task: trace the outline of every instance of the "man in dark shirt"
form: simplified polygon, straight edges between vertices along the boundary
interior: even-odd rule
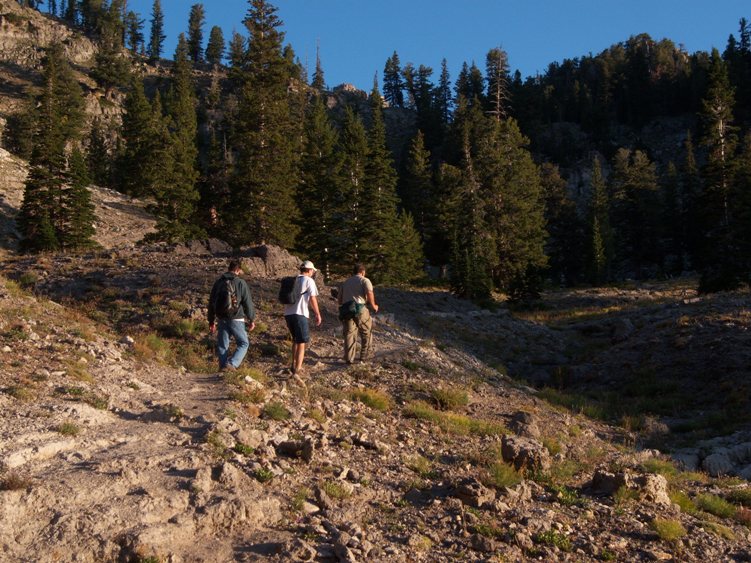
[[[255,328],[255,312],[250,292],[246,282],[238,276],[242,271],[239,260],[230,260],[227,271],[213,285],[209,299],[208,312],[209,329],[211,334],[218,330],[216,349],[219,360],[220,371],[235,370],[241,363],[249,347],[249,343],[246,326],[250,332]],[[218,311],[217,298],[226,295],[226,288],[234,291],[233,303],[237,303],[234,310],[230,309],[225,315],[220,316]],[[236,348],[233,354],[228,358],[230,337],[235,338]]]

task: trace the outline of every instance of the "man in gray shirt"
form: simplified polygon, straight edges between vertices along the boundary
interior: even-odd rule
[[[347,364],[352,364],[355,358],[357,345],[357,336],[360,335],[360,361],[368,361],[372,354],[372,319],[367,306],[369,305],[375,315],[379,308],[375,301],[372,282],[365,276],[366,272],[364,265],[358,264],[354,267],[353,276],[347,279],[340,287],[338,294],[338,301],[340,308],[340,318],[343,324],[344,346],[344,359]]]

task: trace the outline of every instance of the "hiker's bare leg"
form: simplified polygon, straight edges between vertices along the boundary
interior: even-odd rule
[[[305,343],[294,343],[293,346],[293,372],[298,372],[301,370],[304,358],[305,350]]]

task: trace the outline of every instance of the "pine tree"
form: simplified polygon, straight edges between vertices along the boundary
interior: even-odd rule
[[[95,56],[95,66],[92,72],[97,81],[108,89],[118,86],[123,86],[129,82],[130,63],[123,55],[124,39],[126,32],[125,24],[122,18],[122,0],[116,1],[112,1],[108,7],[98,6],[91,8],[96,18],[95,24],[100,32],[99,48]]]
[[[414,233],[402,232],[401,229],[411,226],[414,232],[414,227],[411,220],[400,220],[397,210],[398,202],[396,191],[397,178],[391,158],[391,154],[386,145],[386,132],[383,117],[383,100],[375,84],[370,96],[371,126],[368,135],[368,158],[365,170],[365,180],[361,197],[362,234],[359,260],[365,264],[374,280],[379,282],[398,283],[408,281],[419,275],[423,257],[421,248],[413,256],[404,256],[407,251],[416,249],[402,246],[403,240],[414,240]]]
[[[340,234],[334,242],[331,252],[333,264],[339,268],[339,273],[344,274],[351,270],[353,264],[361,261],[362,229],[362,202],[364,190],[365,171],[369,155],[368,142],[365,128],[359,116],[354,113],[352,107],[346,106],[339,141],[339,152],[341,156],[343,181],[338,201],[337,210],[334,220]]]
[[[163,44],[166,37],[164,30],[164,15],[162,9],[160,0],[154,0],[152,7],[151,27],[148,47],[147,52],[150,62],[154,63],[158,62],[162,54]]]
[[[736,145],[736,129],[733,125],[734,92],[729,83],[726,65],[715,48],[712,53],[708,90],[702,102],[701,116],[704,128],[702,143],[708,150],[707,162],[702,172],[704,180],[704,190],[701,201],[702,221],[704,236],[699,265],[701,270],[700,291],[713,291],[736,288],[740,283],[732,232],[732,209],[735,202],[731,201],[732,156]]]
[[[342,203],[339,198],[343,180],[341,171],[342,165],[341,157],[337,150],[338,136],[336,130],[330,122],[323,100],[320,96],[316,96],[307,118],[305,130],[305,142],[301,165],[301,179],[297,199],[301,210],[300,223],[300,235],[296,244],[302,254],[313,259],[328,280],[334,271],[347,268],[348,264],[332,264],[332,253],[340,237],[346,236],[337,220],[337,213]]]
[[[198,3],[191,6],[188,27],[188,37],[187,41],[188,47],[188,55],[191,61],[198,63],[202,62],[203,58],[203,27],[205,23],[205,10],[203,4]]]
[[[167,100],[167,110],[169,118],[169,136],[168,147],[170,167],[166,182],[155,185],[157,224],[158,237],[168,241],[183,241],[203,235],[202,229],[196,224],[196,204],[200,197],[197,188],[198,173],[196,168],[198,153],[196,145],[197,123],[196,102],[187,42],[184,35],[180,34],[174,61],[171,86]]]
[[[441,63],[441,72],[435,94],[436,102],[435,100],[436,111],[439,117],[443,130],[449,124],[452,113],[452,103],[453,103],[448,65],[445,57]]]
[[[213,26],[211,29],[205,54],[206,60],[210,65],[215,66],[220,65],[225,52],[225,42],[222,29],[218,26]]]
[[[91,127],[85,161],[87,166],[87,176],[86,180],[88,180],[99,186],[110,187],[112,178],[110,165],[111,161],[107,138],[105,130],[100,119],[95,119]]]
[[[244,37],[239,33],[234,30],[229,45],[229,51],[228,56],[231,69],[238,71],[244,67],[246,59],[246,42]]]
[[[609,279],[614,250],[614,241],[610,218],[610,203],[599,157],[594,156],[592,160],[591,177],[591,194],[588,212],[589,236],[589,250],[587,254],[588,265],[587,269],[590,283],[597,285],[601,284]]]
[[[132,55],[136,56],[142,52],[144,48],[144,35],[143,31],[145,20],[140,18],[138,13],[130,10],[126,15],[124,22],[126,31],[127,45]]]
[[[79,147],[75,146],[71,153],[69,160],[69,185],[64,190],[62,200],[62,210],[64,218],[64,227],[59,238],[61,249],[79,249],[93,246],[92,238],[95,233],[94,223],[95,219],[95,210],[88,187],[90,181],[85,158]]]
[[[384,97],[391,107],[404,107],[402,72],[400,61],[397,53],[395,50],[393,54],[386,62],[383,73],[383,83]]]
[[[509,70],[508,57],[506,52],[499,48],[493,48],[488,53],[486,57],[486,78],[488,87],[487,94],[488,113],[499,121],[507,116],[510,99],[509,88]]]
[[[313,89],[319,92],[323,92],[325,89],[325,82],[324,73],[321,62],[319,49],[317,47],[316,54],[316,64],[315,69],[312,80],[311,85]]]
[[[49,49],[44,63],[42,92],[39,97],[34,143],[29,172],[24,191],[24,198],[17,221],[23,237],[21,249],[33,251],[54,250],[60,247],[65,231],[65,223],[63,211],[63,192],[68,179],[67,170],[66,145],[79,135],[83,119],[83,103],[81,90],[65,58],[60,44],[53,44]]]
[[[410,144],[409,152],[399,187],[399,191],[404,210],[413,217],[413,222],[425,247],[425,253],[430,262],[438,264],[445,260],[445,252],[446,242],[439,224],[438,213],[438,207],[440,203],[432,173],[429,153],[426,148],[423,133],[419,130]]]
[[[255,242],[293,246],[297,233],[296,221],[298,212],[294,198],[297,183],[297,156],[299,136],[295,138],[295,127],[292,123],[287,88],[290,78],[290,67],[282,52],[283,33],[279,29],[283,22],[276,16],[277,8],[264,0],[251,0],[245,24],[249,32],[247,56],[241,75],[240,120],[238,127],[238,155],[232,187],[237,213],[230,236],[235,243],[244,244]]]
[[[146,194],[149,189],[146,179],[150,172],[150,168],[153,162],[154,137],[152,109],[144,91],[143,80],[139,77],[133,76],[131,80],[131,86],[125,99],[121,135],[123,146],[117,162],[119,189],[125,193],[135,197],[140,197]]]

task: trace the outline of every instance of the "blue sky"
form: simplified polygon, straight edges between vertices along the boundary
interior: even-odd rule
[[[524,77],[544,72],[550,62],[598,52],[633,35],[646,32],[656,39],[668,38],[692,52],[717,48],[723,50],[731,33],[737,35],[740,17],[751,19],[751,3],[747,0],[371,0],[277,0],[278,15],[284,23],[286,37],[303,63],[307,62],[312,74],[318,42],[326,81],[330,87],[347,81],[362,89],[370,90],[375,72],[381,75],[386,60],[396,49],[402,63],[424,64],[433,68],[437,79],[442,58],[446,57],[453,82],[462,63],[474,61],[483,69],[487,50],[500,45],[507,53],[512,70],[519,69]],[[234,29],[246,35],[242,22],[247,12],[248,0],[203,0],[206,13],[205,40],[212,25],[221,25],[227,41]],[[189,11],[195,0],[161,0],[166,22],[165,54],[172,57],[179,32],[186,30]],[[146,19],[147,38],[153,0],[129,0],[128,5]]]

